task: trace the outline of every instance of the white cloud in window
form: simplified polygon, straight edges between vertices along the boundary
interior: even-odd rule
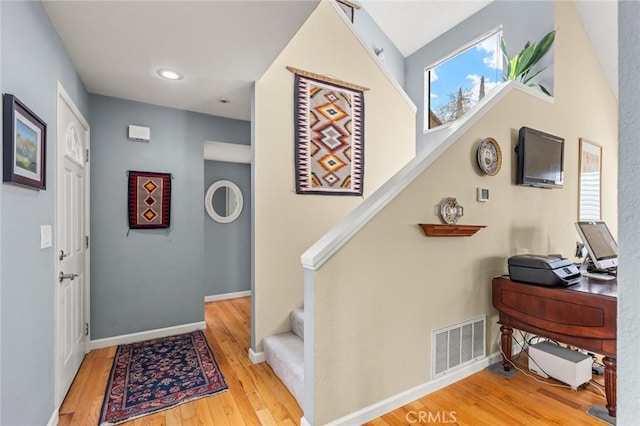
[[[479,101],[479,95],[481,79],[481,76],[474,74],[470,74],[465,77],[469,80],[473,83],[471,90],[472,93],[471,98],[473,104]],[[485,77],[485,81],[484,85],[485,89],[485,94],[490,93],[494,88],[500,84],[499,82],[493,82]]]
[[[438,95],[434,93],[430,93],[430,97],[433,98],[437,98],[438,96]]]
[[[430,70],[429,74],[430,82],[433,82],[437,80],[438,78],[438,74],[437,76],[436,69],[434,68]]]
[[[502,57],[499,48],[500,33],[495,35],[484,40],[476,46],[478,50],[487,54],[483,59],[484,64],[493,69],[502,69]]]

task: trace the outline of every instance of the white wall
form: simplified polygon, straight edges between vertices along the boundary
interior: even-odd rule
[[[519,91],[512,91],[362,229],[315,273],[314,359],[313,380],[313,413],[304,413],[313,424],[323,424],[427,382],[431,380],[431,331],[484,314],[487,318],[487,353],[497,352],[498,331],[497,314],[491,303],[491,278],[507,272],[507,257],[519,253],[561,253],[571,258],[578,238],[574,226],[578,213],[578,160],[579,138],[584,137],[603,145],[603,217],[615,233],[617,229],[617,116],[616,102],[571,2],[557,2],[556,21],[561,29],[556,42],[555,103],[551,104]],[[565,138],[565,184],[561,190],[515,186],[516,159],[514,152],[518,128],[530,126]],[[456,197],[466,210],[461,224],[487,225],[485,229],[468,238],[426,238],[417,223],[440,223],[436,208],[446,196]],[[502,170],[495,178],[480,174],[476,161],[476,150],[481,140],[489,136],[495,138],[503,150]],[[477,186],[490,187],[493,199],[488,203],[477,203],[475,199]],[[475,419],[458,418],[471,424]]]
[[[402,87],[404,87],[405,75],[405,58],[399,50],[381,29],[363,7],[354,11],[354,17],[353,26],[365,42],[369,49],[373,52],[377,49],[384,49],[384,60],[380,57],[378,57],[382,65],[398,83]]]
[[[254,350],[261,350],[261,338],[290,330],[289,312],[303,304],[303,287],[300,255],[339,220],[361,202],[363,198],[350,196],[296,195],[294,172],[294,108],[293,101],[294,75],[285,68],[291,66],[347,81],[371,88],[365,94],[365,165],[364,198],[369,195],[415,155],[415,121],[413,108],[397,90],[376,59],[356,37],[341,11],[335,9],[333,3],[323,1],[256,85],[255,98],[254,189],[254,319],[255,323]]]
[[[640,191],[638,185],[640,178],[639,160],[640,156],[640,145],[637,138],[640,133],[640,111],[638,107],[640,96],[637,72],[640,67],[640,30],[638,26],[640,19],[640,2],[623,1],[619,3],[619,104],[620,116],[619,125],[620,149],[619,200],[620,216],[619,250],[620,254],[618,300],[618,425],[637,425],[640,409],[640,389],[637,385],[640,381],[640,359],[637,354],[640,343],[640,334],[638,326],[640,322],[640,287],[637,280],[640,275],[640,242],[638,231],[640,224]]]

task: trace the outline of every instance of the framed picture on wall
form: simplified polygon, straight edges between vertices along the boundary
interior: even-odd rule
[[[3,112],[3,181],[14,183],[38,189],[46,190],[46,123],[28,108],[13,95],[4,93]]]
[[[578,219],[582,221],[585,220],[601,220],[601,214],[602,151],[602,146],[580,137],[579,144],[579,206]]]

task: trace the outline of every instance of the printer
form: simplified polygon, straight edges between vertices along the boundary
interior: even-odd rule
[[[548,255],[525,254],[512,256],[508,260],[508,266],[510,278],[513,281],[548,286],[570,286],[581,282],[581,275],[579,270],[569,259]]]

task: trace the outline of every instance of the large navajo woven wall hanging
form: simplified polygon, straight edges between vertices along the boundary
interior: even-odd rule
[[[294,103],[295,107],[295,144],[296,190],[298,194],[346,195],[363,195],[364,173],[364,99],[363,92],[366,88],[288,67],[295,75]]]
[[[129,228],[136,229],[168,228],[170,224],[171,182],[171,174],[163,173],[129,171],[128,194]]]

